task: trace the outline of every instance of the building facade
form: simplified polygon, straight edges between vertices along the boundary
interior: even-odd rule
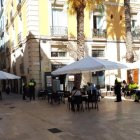
[[[51,71],[68,64],[76,60],[77,56],[76,49],[77,51],[76,14],[70,14],[69,9],[66,0],[4,0],[4,6],[1,18],[4,22],[4,43],[2,43],[2,33],[1,36],[1,49],[3,45],[5,48],[5,56],[4,67],[1,68],[18,75],[27,80],[28,83],[30,79],[35,79],[37,85],[37,89],[43,89],[47,87],[51,86]],[[105,8],[104,14],[99,12],[98,7],[94,11],[85,10],[85,27],[84,31],[85,35],[85,56],[89,55],[95,57],[100,57],[104,59],[123,61],[125,61],[125,55],[126,51],[125,42],[125,25],[123,1],[117,2],[116,0],[112,0],[112,2],[106,1],[104,2]],[[131,0],[132,28],[132,32],[134,45],[135,55],[135,60],[140,59],[139,52],[140,54],[140,27],[139,29],[140,23],[140,0]],[[83,86],[89,80],[104,87],[108,84],[113,83],[114,78],[110,78],[110,72],[113,76],[119,71],[115,71],[107,72],[104,71],[92,73],[92,78],[86,74],[83,75]],[[64,83],[64,77],[60,77],[60,83]],[[73,83],[69,75],[68,81],[70,85]],[[125,74],[122,74],[122,78],[126,80]]]
[[[1,56],[0,57],[1,61],[0,66],[1,69],[5,69],[6,67],[5,58],[4,60],[5,56],[5,47],[4,42],[5,44],[4,37],[4,28],[5,30],[4,25],[4,17],[3,10],[4,12],[3,4],[3,0],[1,0],[0,3],[0,40],[1,38],[0,44]]]

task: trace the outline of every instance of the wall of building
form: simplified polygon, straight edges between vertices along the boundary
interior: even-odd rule
[[[16,64],[16,71],[18,75],[27,77],[27,81],[32,78],[36,79],[37,84],[37,88],[45,88],[44,79],[44,72],[52,72],[52,64],[68,64],[74,61],[76,57],[76,38],[77,34],[76,29],[77,24],[76,19],[76,15],[74,14],[72,15],[66,7],[62,7],[64,12],[68,14],[67,21],[68,32],[68,36],[63,36],[55,37],[51,36],[51,32],[50,28],[52,25],[52,6],[53,2],[49,0],[44,1],[40,0],[23,0],[18,6],[17,1],[13,0],[13,5],[11,0],[7,0],[5,3],[5,18],[8,19],[8,24],[7,28],[8,38],[5,40],[9,40],[8,46],[10,49],[10,54],[7,58],[7,62],[10,62],[7,68],[11,67],[11,71],[13,71],[12,67],[15,62]],[[123,0],[119,1],[115,0],[110,1],[106,0],[104,16],[104,20],[106,20],[106,25],[107,37],[93,37],[93,16],[94,12],[92,12],[86,9],[85,12],[85,20],[84,18],[85,26],[85,55],[92,55],[92,48],[104,47],[105,53],[105,58],[113,60],[125,61],[124,57],[126,52],[125,43],[125,28],[124,15]],[[51,53],[52,45],[66,46],[67,53],[67,57],[61,58],[63,57],[51,57]],[[10,20],[10,13],[13,9],[13,18],[14,19]],[[20,71],[20,65],[23,64],[24,73]],[[22,31],[21,37],[21,41],[18,40],[18,34]],[[22,20],[22,26],[19,26],[19,16]],[[86,75],[87,80],[83,77],[85,83],[91,78]],[[106,79],[106,84],[108,84],[109,79]],[[14,39],[14,47],[12,42]],[[114,71],[115,75],[118,71]],[[139,41],[136,43],[139,44]]]

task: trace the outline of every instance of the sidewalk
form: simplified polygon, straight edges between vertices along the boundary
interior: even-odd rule
[[[131,101],[125,100],[118,103],[114,102],[115,99],[110,99],[106,97],[102,99],[99,103],[99,111],[95,110],[96,109],[86,110],[83,112],[72,112],[68,109],[67,104],[59,104],[61,105],[56,104],[52,105],[48,104],[47,100],[39,100],[28,102],[30,101],[23,101],[21,95],[9,94],[11,95],[4,95],[4,99],[0,103],[0,140],[140,140],[140,103],[136,103]],[[52,131],[51,133],[50,128]]]

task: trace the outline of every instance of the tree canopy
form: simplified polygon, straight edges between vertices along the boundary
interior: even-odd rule
[[[102,7],[103,5],[103,1],[105,0],[68,0],[69,10],[70,8],[71,13],[75,13],[76,12],[80,9],[82,8],[85,9],[83,8],[91,9],[92,10],[93,8],[94,10],[97,5],[98,5]]]

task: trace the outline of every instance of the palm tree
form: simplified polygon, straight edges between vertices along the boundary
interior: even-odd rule
[[[84,11],[85,7],[92,8],[93,8],[95,4],[101,4],[102,2],[102,0],[68,0],[68,4],[70,8],[71,11],[74,11],[71,13],[76,13],[77,23],[77,61],[82,58],[84,57],[84,49],[85,43],[84,28]],[[74,85],[78,88],[80,88],[81,80],[81,76],[82,78],[81,74],[76,74],[75,76],[75,80],[73,81],[75,81]]]
[[[126,61],[130,63],[133,63],[134,61],[133,45],[133,42],[131,30],[131,13],[130,4],[130,0],[124,0],[125,15],[125,19],[126,31]],[[129,74],[128,77],[128,81],[129,83],[133,82],[133,78],[131,74]],[[129,69],[128,73],[131,73]]]
[[[125,19],[126,31],[126,61],[132,63],[133,63],[134,59],[133,46],[133,42],[131,30],[131,15],[130,4],[130,0],[124,0],[125,15]]]

